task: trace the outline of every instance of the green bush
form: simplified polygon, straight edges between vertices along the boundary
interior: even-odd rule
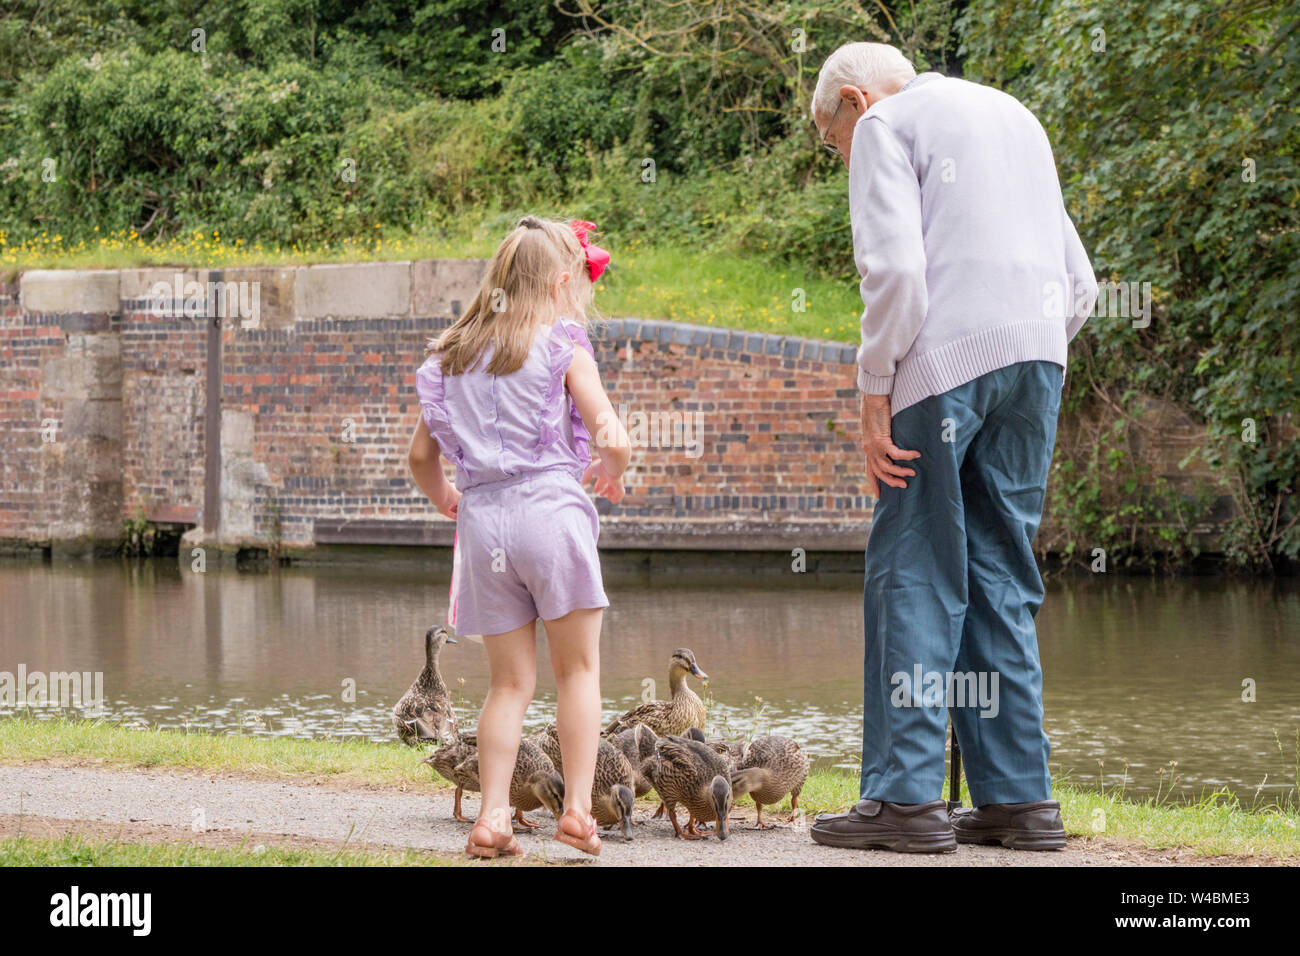
[[[1300,556],[1300,326],[1295,317],[1300,295],[1300,119],[1293,105],[1300,85],[1300,7],[1277,0],[1244,4],[1211,4],[1153,0],[1093,5],[1074,0],[972,3],[961,25],[968,76],[1010,89],[1042,119],[1055,147],[1067,200],[1102,281],[1151,283],[1154,302],[1150,327],[1136,330],[1128,317],[1092,317],[1075,347],[1083,373],[1069,377],[1072,404],[1096,387],[1115,395],[1153,393],[1195,411],[1211,431],[1205,457],[1226,469],[1239,514],[1226,541],[1233,558],[1245,564],[1268,564],[1276,554]]]

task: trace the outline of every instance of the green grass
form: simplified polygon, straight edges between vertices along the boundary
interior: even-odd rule
[[[643,248],[635,245],[621,254],[616,249],[608,278],[598,283],[594,303],[599,313],[613,317],[661,318],[714,326],[846,342],[858,341],[861,303],[855,282],[820,279],[790,264],[773,265],[725,253],[712,253],[702,257],[676,248]],[[802,290],[802,311],[795,311],[796,290]]]
[[[595,290],[594,310],[602,316],[674,320],[705,325],[856,343],[861,305],[855,281],[820,279],[795,264],[766,262],[732,254],[668,246],[650,247],[636,240],[624,247],[611,244],[612,265]],[[229,243],[211,235],[191,234],[161,245],[143,243],[129,235],[106,237],[98,242],[67,245],[53,237],[19,246],[0,246],[0,273],[10,276],[27,269],[123,269],[149,266],[196,267],[309,264],[313,263],[491,256],[496,240],[479,230],[454,237],[400,236],[303,248]]]
[[[273,738],[157,730],[144,730],[108,721],[72,720],[62,717],[38,720],[24,715],[0,719],[0,762],[47,761],[101,765],[111,767],[162,767],[276,778],[293,777],[335,780],[347,784],[394,787],[447,785],[422,761],[423,753],[397,743],[377,743],[348,739]]]
[[[386,851],[374,849],[300,849],[274,846],[215,848],[173,843],[137,843],[120,840],[88,839],[75,834],[52,839],[25,836],[0,841],[0,866],[416,866],[446,866],[463,865],[472,861],[451,859],[422,851]]]
[[[403,788],[446,785],[421,761],[421,753],[394,742],[378,744],[350,740],[263,738],[135,729],[105,721],[39,720],[18,716],[0,719],[0,763],[49,762],[122,768],[157,767],[285,779],[330,780],[346,785]],[[1214,793],[1188,805],[1164,799],[1132,800],[1121,791],[1102,792],[1072,783],[1058,783],[1055,789],[1068,834],[1123,841],[1154,849],[1189,847],[1199,855],[1271,856],[1291,861],[1300,860],[1300,809],[1293,798],[1283,806],[1249,808],[1228,793]],[[834,770],[811,774],[800,797],[800,809],[810,818],[818,812],[841,810],[857,801],[857,776]],[[789,815],[789,800],[765,810],[765,814]],[[36,847],[32,852],[64,852]]]

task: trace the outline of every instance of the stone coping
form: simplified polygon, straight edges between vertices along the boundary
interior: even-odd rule
[[[241,266],[207,269],[156,267],[109,270],[28,270],[3,291],[16,293],[22,309],[29,314],[56,315],[66,331],[105,332],[118,329],[113,319],[125,311],[146,311],[159,284],[166,284],[172,292],[163,300],[179,314],[187,297],[201,295],[206,309],[210,284],[221,283],[223,288],[211,287],[214,301],[239,299],[224,287],[232,283],[256,283],[260,314],[256,325],[242,328],[290,330],[298,324],[329,320],[344,323],[374,319],[419,318],[455,319],[474,296],[486,270],[487,259],[434,259],[289,266]],[[608,318],[592,322],[591,337],[619,342],[647,341],[773,357],[850,365],[856,363],[856,346],[846,343],[656,319]]]
[[[782,551],[801,548],[807,551],[859,551],[865,548],[871,521],[815,520],[766,520],[758,518],[616,518],[606,515],[601,522],[599,545],[601,550]],[[451,547],[456,527],[449,521],[315,518],[313,539],[315,545],[374,545]]]

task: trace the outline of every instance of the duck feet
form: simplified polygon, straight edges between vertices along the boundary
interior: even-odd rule
[[[474,823],[475,821],[465,816],[462,812],[462,796],[463,792],[462,788],[458,787],[455,793],[453,812],[453,818],[459,822],[466,823]]]
[[[513,822],[515,829],[526,830],[540,828],[541,824],[525,817],[522,810],[517,810]]]

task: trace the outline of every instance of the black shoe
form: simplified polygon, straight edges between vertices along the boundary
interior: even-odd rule
[[[812,840],[822,845],[860,849],[886,849],[898,852],[939,853],[956,851],[957,845],[944,801],[938,800],[920,804],[897,804],[863,799],[846,813],[818,815],[811,829]]]
[[[1022,850],[1044,850],[1061,849],[1066,845],[1065,832],[1059,811],[1059,802],[1052,800],[1023,803],[986,805],[975,809],[961,808],[952,812],[951,821],[957,842],[967,844],[999,844],[1008,848]]]

